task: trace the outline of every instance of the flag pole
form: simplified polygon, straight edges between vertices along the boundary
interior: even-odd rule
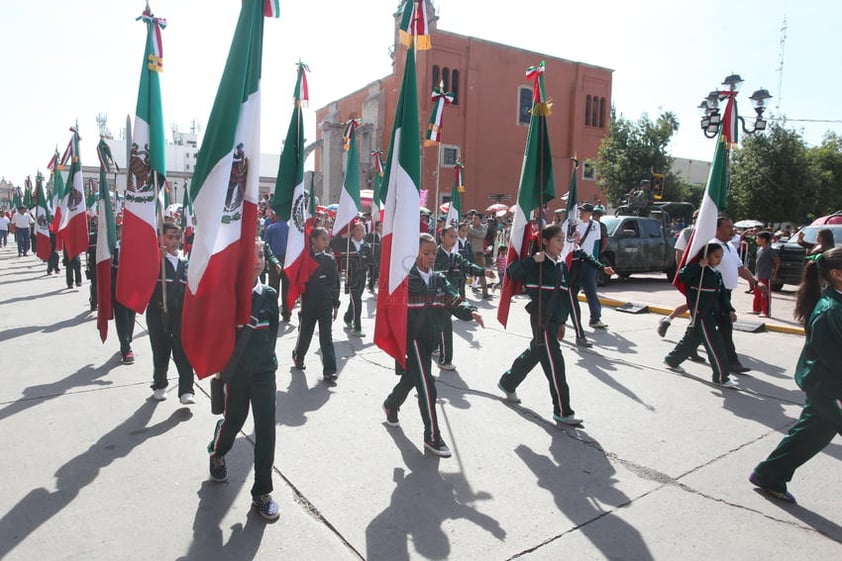
[[[166,287],[166,272],[165,267],[166,259],[162,250],[161,252],[161,261],[160,265],[161,279],[160,277],[162,292],[162,310],[164,314],[168,314]],[[160,188],[158,180],[158,172],[153,169],[153,180],[155,187],[155,193],[156,207],[160,200]],[[156,213],[158,225],[157,232],[159,239],[163,232],[163,208],[159,208]],[[160,245],[160,240],[159,243],[159,250],[163,249]]]

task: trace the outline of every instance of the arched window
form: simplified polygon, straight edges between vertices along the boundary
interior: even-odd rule
[[[458,105],[459,99],[459,70],[453,69],[451,73],[451,86],[450,90],[453,95],[453,105]]]
[[[605,128],[605,98],[600,98],[599,124],[600,129],[601,128]]]
[[[431,90],[439,85],[440,79],[440,69],[438,65],[433,65],[432,70],[432,80],[431,84],[432,84]]]
[[[592,100],[591,123],[591,125],[595,127],[598,126],[599,99],[598,97],[594,96]]]
[[[443,67],[441,74],[441,80],[443,83],[443,87],[445,92],[449,91],[450,83],[450,71],[448,67]]]
[[[591,122],[591,95],[586,95],[585,114],[585,126],[589,126]]]

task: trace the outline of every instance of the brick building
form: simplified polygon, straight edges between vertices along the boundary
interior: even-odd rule
[[[499,197],[512,205],[516,198],[532,102],[532,85],[525,78],[525,68],[546,60],[545,90],[553,102],[553,113],[548,119],[557,195],[566,193],[572,167],[569,158],[576,153],[580,161],[578,184],[580,201],[605,200],[597,185],[593,163],[602,139],[608,134],[611,102],[612,69],[571,61],[438,29],[437,18],[434,14],[430,22],[432,49],[417,52],[420,129],[425,132],[432,109],[431,90],[443,79],[446,91],[454,92],[455,102],[446,108],[443,119],[441,147],[422,147],[422,189],[430,190],[427,205],[432,208],[438,179],[440,203],[448,200],[453,180],[452,165],[460,158],[465,165],[463,207],[483,209]],[[362,175],[360,186],[371,185],[374,171],[369,155],[372,150],[388,148],[405,60],[404,47],[399,44],[396,22],[392,73],[316,110],[317,133],[315,167],[317,178],[316,191],[322,202],[338,202],[344,175],[343,123],[352,118],[361,118],[362,126],[357,129]],[[428,1],[428,14],[434,11]]]

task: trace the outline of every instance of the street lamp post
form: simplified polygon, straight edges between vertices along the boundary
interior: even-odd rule
[[[725,102],[725,112],[731,110],[736,113],[736,97],[743,81],[739,74],[730,74],[722,83],[727,89],[712,90],[698,107],[701,113],[701,129],[707,138],[715,138],[719,135],[723,122],[723,118],[730,117],[720,113],[720,105]],[[756,112],[754,123],[749,128],[744,118],[738,115],[731,116],[740,122],[744,134],[751,134],[765,130],[767,122],[763,118],[763,114],[768,105],[768,100],[772,98],[768,90],[760,88],[749,97]]]

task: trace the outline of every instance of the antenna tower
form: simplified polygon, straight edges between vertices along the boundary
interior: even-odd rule
[[[779,65],[777,69],[778,73],[778,89],[776,99],[775,111],[779,116],[781,115],[780,108],[782,97],[782,87],[785,52],[785,46],[787,35],[787,21],[785,15],[780,31],[779,61]],[[785,123],[785,117],[784,119],[784,125]]]

